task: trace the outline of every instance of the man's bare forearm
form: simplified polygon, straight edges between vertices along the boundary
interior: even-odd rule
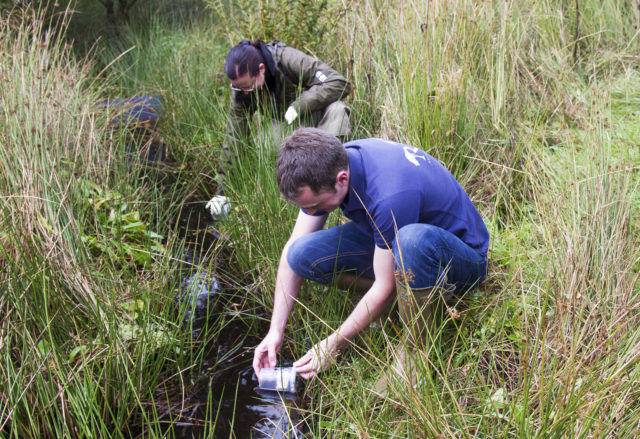
[[[302,279],[293,272],[287,263],[286,256],[288,245],[283,249],[279,264],[274,295],[274,303],[270,327],[270,332],[275,332],[283,335],[285,329],[287,320],[300,289]]]

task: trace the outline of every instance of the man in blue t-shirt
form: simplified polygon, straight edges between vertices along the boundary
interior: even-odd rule
[[[429,319],[429,303],[446,293],[461,293],[479,284],[485,278],[489,234],[476,208],[452,174],[430,155],[417,148],[379,139],[361,139],[342,145],[336,137],[312,128],[301,128],[285,139],[280,150],[276,168],[279,189],[283,197],[301,208],[290,238],[284,246],[278,269],[270,330],[264,340],[256,347],[253,364],[257,375],[262,367],[275,367],[277,353],[282,345],[286,322],[304,278],[325,284],[335,281],[340,285],[349,285],[367,291],[351,313],[337,330],[310,350],[294,364],[298,373],[307,380],[330,365],[341,347],[389,308],[397,292],[400,315],[406,326],[419,326]],[[350,222],[323,230],[328,214],[339,207]]]

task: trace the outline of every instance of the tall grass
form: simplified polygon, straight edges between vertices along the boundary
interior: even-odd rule
[[[180,254],[172,253],[177,233],[171,226],[181,207],[173,202],[184,198],[183,185],[175,186],[132,151],[131,137],[122,129],[107,127],[108,115],[93,105],[104,99],[104,90],[90,73],[92,64],[77,60],[57,29],[38,17],[26,14],[10,26],[3,23],[0,33],[0,75],[4,84],[1,96],[0,171],[0,281],[1,348],[0,387],[0,437],[127,437],[157,418],[145,406],[161,385],[171,386],[202,351],[196,348],[219,333],[227,323],[220,321],[200,340],[193,340],[180,323],[193,303],[174,304],[174,290],[180,284]]]
[[[638,74],[637,13],[629,3],[604,1],[562,2],[379,1],[333,3],[342,8],[316,55],[346,74],[355,87],[349,99],[357,137],[385,137],[422,147],[449,167],[479,208],[491,231],[490,275],[485,284],[454,307],[438,329],[437,342],[419,354],[420,382],[414,387],[398,380],[385,399],[373,395],[372,385],[391,361],[402,330],[394,316],[380,329],[370,329],[354,341],[332,369],[307,386],[307,415],[312,437],[634,437],[639,435],[638,271],[640,267],[638,165]],[[0,390],[0,434],[15,437],[118,436],[130,426],[155,423],[162,415],[154,389],[169,387],[203,358],[202,344],[215,340],[227,320],[216,321],[203,330],[202,341],[180,336],[171,304],[177,266],[171,262],[176,232],[165,225],[179,210],[204,203],[215,191],[228,102],[228,86],[222,67],[229,39],[205,16],[187,26],[167,11],[166,17],[133,23],[128,32],[95,47],[96,65],[76,61],[62,40],[39,25],[27,21],[18,29],[2,27],[0,77],[7,84],[1,96],[0,230],[2,383]],[[279,255],[297,213],[279,197],[273,173],[276,154],[267,116],[255,120],[250,140],[242,146],[228,181],[233,216],[219,225],[232,277],[246,283],[241,290],[248,332],[269,312]],[[129,165],[119,133],[108,132],[90,104],[106,96],[121,96],[157,92],[165,99],[162,127],[177,185],[164,192],[141,163]],[[337,289],[306,284],[290,321],[282,360],[302,354],[347,316],[352,298]],[[122,232],[134,217],[105,221],[105,212],[121,209],[138,211],[139,221],[165,239],[138,230],[133,236]],[[172,435],[155,424],[148,435]],[[92,81],[103,68],[108,81]],[[151,16],[142,3],[139,16]]]
[[[440,342],[421,355],[421,384],[415,388],[399,381],[387,399],[376,398],[370,388],[392,360],[393,347],[401,330],[391,319],[382,330],[369,330],[333,369],[309,387],[311,431],[314,436],[349,437],[532,437],[549,435],[585,437],[633,437],[637,430],[634,385],[638,380],[635,320],[637,316],[637,223],[630,200],[637,200],[637,154],[624,154],[611,139],[623,113],[609,110],[634,101],[634,80],[621,83],[637,53],[632,25],[633,11],[608,3],[581,3],[577,38],[574,3],[372,2],[345,3],[343,18],[326,38],[336,42],[317,53],[347,75],[355,87],[349,99],[358,136],[381,136],[417,145],[440,159],[468,190],[492,230],[491,276],[478,292],[466,299],[440,329]],[[275,158],[272,142],[261,134],[261,126],[270,124],[267,117],[258,118],[229,181],[234,207],[232,218],[222,225],[239,268],[252,280],[248,292],[269,308],[280,250],[295,219],[295,210],[279,199],[272,174]],[[349,310],[349,298],[336,289],[306,285],[291,320],[282,359],[301,354],[340,322]],[[186,130],[220,142],[228,92],[211,97],[210,120]],[[635,118],[623,124],[627,133],[623,141],[632,148]],[[210,152],[206,175],[215,175],[218,157]],[[207,63],[216,72],[222,72],[222,57]],[[200,103],[186,112],[195,117],[203,111]],[[605,92],[616,79],[617,97]]]
[[[582,3],[578,66],[572,54],[575,21],[567,20],[572,5],[491,2],[480,4],[461,1],[417,3],[367,2],[351,16],[354,31],[349,36],[355,61],[356,96],[371,96],[370,82],[381,84],[374,95],[381,127],[376,133],[418,145],[441,159],[467,188],[480,207],[492,232],[491,277],[442,328],[442,342],[423,354],[422,381],[415,389],[401,381],[386,400],[370,398],[373,380],[393,357],[372,347],[344,361],[356,361],[355,371],[330,373],[314,411],[319,421],[337,437],[528,437],[551,435],[577,437],[633,437],[638,434],[636,394],[638,371],[638,263],[637,180],[638,153],[622,149],[610,139],[618,129],[631,129],[618,126],[625,113],[610,111],[621,103],[606,92],[614,78],[627,76],[631,66],[624,61],[638,56],[631,21],[635,14],[616,5]],[[624,102],[630,102],[636,82],[632,79],[625,84]],[[618,51],[614,62],[600,36]]]

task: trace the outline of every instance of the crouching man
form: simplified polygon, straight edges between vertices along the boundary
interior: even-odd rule
[[[277,354],[282,345],[287,320],[304,279],[326,284],[350,285],[366,291],[349,316],[332,334],[317,344],[293,364],[299,375],[308,380],[331,365],[340,348],[390,307],[397,294],[401,319],[413,346],[417,348],[431,319],[431,304],[447,295],[460,294],[482,282],[486,275],[489,234],[476,208],[452,174],[431,156],[418,148],[379,139],[355,140],[342,145],[336,137],[314,128],[300,128],[283,141],[276,166],[278,187],[284,198],[301,208],[291,235],[284,247],[279,264],[275,289],[274,306],[269,332],[255,350],[253,365],[256,375],[262,367],[275,367]],[[339,207],[350,222],[323,230],[328,214]]]

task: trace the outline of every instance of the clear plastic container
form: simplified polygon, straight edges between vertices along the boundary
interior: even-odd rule
[[[287,392],[292,393],[296,393],[296,370],[292,367],[278,367],[274,368],[261,368],[258,379],[259,385],[259,389],[263,390]]]

